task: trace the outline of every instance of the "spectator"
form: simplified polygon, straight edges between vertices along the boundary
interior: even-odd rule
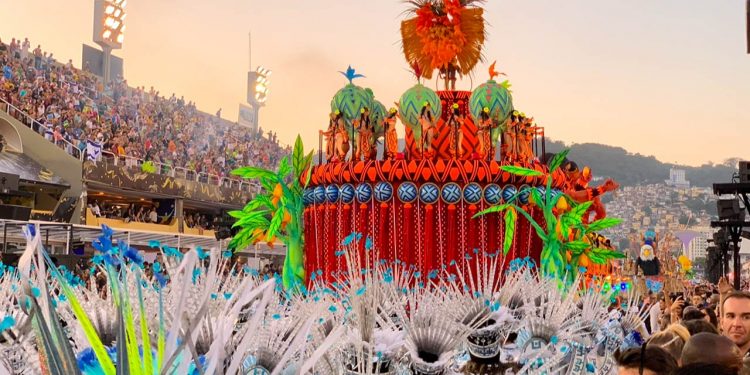
[[[738,291],[734,291],[727,294],[723,302],[722,309],[721,329],[723,334],[734,342],[739,348],[744,357],[750,348],[750,293]]]
[[[738,370],[725,366],[718,364],[697,363],[684,366],[680,368],[671,374],[675,375],[739,375],[740,373]]]
[[[150,212],[149,213],[149,222],[152,223],[158,223],[158,215],[155,207],[152,207]]]
[[[673,331],[661,331],[654,334],[647,342],[648,347],[654,346],[665,350],[679,364],[682,351],[686,341],[679,335]]]
[[[618,367],[618,375],[669,375],[678,367],[675,359],[665,350],[655,346],[647,347],[645,343],[641,348],[630,349],[618,355],[617,359]]]
[[[685,345],[682,352],[681,359],[682,365],[688,365],[698,363],[707,363],[723,365],[733,369],[740,370],[742,366],[742,362],[740,350],[732,341],[725,337],[719,335],[703,332],[691,337]]]
[[[685,326],[688,330],[692,336],[704,332],[716,334],[719,334],[717,328],[707,321],[703,319],[692,319],[690,320],[684,320],[681,324]]]

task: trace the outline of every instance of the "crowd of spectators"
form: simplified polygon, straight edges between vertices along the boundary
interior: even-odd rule
[[[641,336],[646,339],[642,346],[618,353],[618,375],[642,374],[647,375],[683,375],[696,374],[729,375],[750,374],[750,292],[733,290],[726,278],[722,278],[717,285],[704,284],[682,293],[647,294],[638,310],[649,312]]]
[[[94,216],[112,219],[122,220],[126,222],[161,223],[155,206],[151,205],[150,206],[146,205],[130,204],[125,205],[121,204],[100,204],[96,201],[88,204],[88,207]]]
[[[199,111],[193,103],[175,95],[164,97],[152,87],[148,90],[143,87],[131,88],[126,80],[118,79],[105,86],[97,76],[74,67],[71,60],[63,64],[57,62],[52,55],[42,51],[40,45],[30,52],[31,42],[14,38],[7,46],[0,39],[0,64],[2,71],[0,78],[0,97],[27,114],[43,125],[37,131],[75,156],[84,155],[88,139],[102,145],[102,150],[129,160],[141,159],[174,168],[180,168],[221,177],[228,176],[231,170],[244,165],[273,168],[283,156],[291,151],[289,147],[280,145],[275,133],[263,134],[262,128],[257,132],[216,116]]]

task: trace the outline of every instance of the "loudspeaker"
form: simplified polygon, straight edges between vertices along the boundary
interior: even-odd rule
[[[728,199],[721,199],[717,200],[717,208],[719,220],[742,220],[741,214],[745,212],[740,211],[739,200],[736,198],[732,198]]]
[[[750,182],[750,161],[739,161],[738,165],[739,169],[739,178],[741,183],[745,183]]]
[[[28,221],[30,217],[31,211],[30,207],[11,205],[0,205],[0,219],[14,220],[23,221]]]

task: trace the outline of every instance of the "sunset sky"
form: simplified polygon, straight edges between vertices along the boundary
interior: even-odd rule
[[[486,68],[494,60],[511,81],[516,108],[534,116],[552,138],[570,142],[598,142],[657,157],[664,162],[698,165],[707,161],[720,162],[729,157],[750,157],[750,55],[745,54],[745,1],[687,0],[503,0],[490,0],[485,4],[489,38],[484,51],[487,61],[476,68],[474,86],[487,79]],[[253,63],[273,70],[268,105],[260,113],[261,128],[275,130],[283,142],[291,143],[298,132],[310,147],[317,147],[317,130],[326,126],[330,97],[347,82],[338,72],[350,64],[367,77],[356,82],[374,90],[376,98],[388,106],[414,83],[401,52],[399,27],[405,5],[397,0],[302,0],[273,1],[239,0],[128,0],[124,48],[114,53],[125,59],[125,77],[132,86],[153,86],[167,97],[174,93],[196,102],[199,108],[213,114],[221,107],[224,118],[237,119],[238,102],[244,102],[248,67],[247,34],[253,32]],[[7,44],[12,37],[29,37],[33,49],[38,44],[64,62],[71,58],[80,67],[82,43],[92,44],[93,0],[0,0],[0,37]],[[458,88],[472,89],[468,78]]]

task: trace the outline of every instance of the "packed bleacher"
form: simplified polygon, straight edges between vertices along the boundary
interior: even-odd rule
[[[273,168],[281,157],[290,152],[289,147],[280,145],[274,133],[263,134],[262,128],[257,132],[198,110],[195,104],[173,94],[167,99],[152,87],[148,90],[143,87],[131,88],[126,80],[118,79],[105,86],[97,76],[73,67],[72,61],[62,64],[38,46],[31,51],[31,42],[14,38],[8,45],[0,39],[0,64],[2,71],[0,78],[0,97],[19,111],[8,111],[72,155],[83,159],[89,139],[100,145],[105,157],[116,157],[127,161],[126,165],[149,161],[170,170],[191,171],[193,175],[200,174],[226,177],[232,169],[246,165]],[[31,125],[36,120],[36,127]]]

